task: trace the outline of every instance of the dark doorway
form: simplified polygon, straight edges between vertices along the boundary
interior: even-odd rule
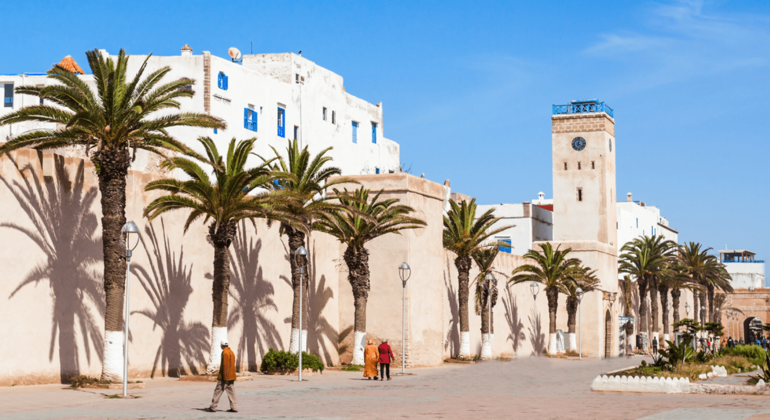
[[[612,340],[612,329],[611,316],[610,311],[606,311],[605,320],[605,352],[604,358],[611,358]]]

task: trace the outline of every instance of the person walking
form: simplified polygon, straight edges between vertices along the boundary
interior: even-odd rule
[[[377,363],[379,359],[379,352],[374,339],[369,339],[368,344],[365,348],[365,363],[364,376],[370,380],[373,378],[377,381]]]
[[[380,371],[380,381],[384,380],[387,373],[387,380],[391,380],[389,369],[390,363],[395,359],[392,350],[387,341],[385,338],[378,348],[379,355]]]
[[[653,354],[657,354],[658,352],[658,341],[657,337],[654,337],[652,343],[653,350]]]
[[[234,352],[229,348],[227,340],[223,340],[220,344],[222,349],[222,354],[219,373],[217,378],[218,380],[214,393],[210,407],[206,408],[205,411],[210,412],[215,412],[220,398],[223,392],[227,392],[228,397],[230,404],[230,408],[227,412],[238,412],[236,396],[234,389],[234,383],[236,379],[235,360]]]

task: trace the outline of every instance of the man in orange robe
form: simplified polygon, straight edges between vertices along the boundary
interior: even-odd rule
[[[228,397],[230,404],[230,408],[227,412],[237,412],[237,402],[234,387],[234,383],[236,379],[235,358],[233,351],[229,347],[227,341],[222,341],[221,346],[223,350],[218,377],[218,381],[216,386],[211,404],[205,411],[210,412],[215,412],[220,398],[223,392],[227,392]]]

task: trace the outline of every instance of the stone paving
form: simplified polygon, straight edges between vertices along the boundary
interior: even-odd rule
[[[218,413],[206,413],[200,410],[208,405],[214,388],[212,383],[184,382],[168,378],[148,379],[146,390],[132,390],[131,394],[141,398],[125,400],[106,398],[117,391],[96,390],[78,391],[59,385],[0,388],[0,420],[91,419],[323,419],[386,419],[400,418],[423,419],[632,419],[658,420],[681,419],[714,420],[770,420],[770,398],[752,395],[679,395],[606,393],[592,392],[588,388],[595,375],[639,364],[640,359],[574,360],[539,358],[522,358],[507,362],[494,361],[472,365],[448,365],[438,368],[412,370],[413,375],[382,382],[362,380],[360,372],[328,372],[299,383],[291,377],[254,375],[254,380],[236,383],[240,413],[225,413],[229,406],[225,395],[220,402]]]

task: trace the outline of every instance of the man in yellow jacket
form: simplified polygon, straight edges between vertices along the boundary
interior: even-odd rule
[[[237,402],[234,387],[234,383],[236,379],[235,358],[233,351],[229,347],[227,341],[221,341],[222,353],[222,357],[220,365],[220,370],[218,376],[218,381],[214,393],[211,406],[204,411],[215,412],[222,393],[226,391],[230,402],[230,410],[227,412],[237,412]]]

